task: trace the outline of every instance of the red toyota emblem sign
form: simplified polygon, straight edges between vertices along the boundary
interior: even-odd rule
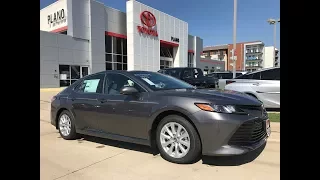
[[[138,31],[139,33],[143,33],[154,36],[158,36],[158,35],[157,31],[153,29],[156,24],[156,19],[155,17],[151,12],[147,11],[143,11],[140,15],[140,17],[142,24],[146,26],[146,27],[141,26],[137,26]]]
[[[150,28],[156,25],[156,20],[155,16],[150,12],[148,11],[144,11],[140,14],[140,18],[142,23],[143,24]]]

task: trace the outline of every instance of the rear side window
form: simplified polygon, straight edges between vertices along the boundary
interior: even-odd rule
[[[93,75],[86,78],[77,86],[75,90],[76,92],[87,93],[102,93],[103,91],[103,87],[105,74],[95,74],[97,75]]]
[[[261,80],[280,80],[280,68],[275,68],[277,69],[272,69],[264,71],[261,72]]]

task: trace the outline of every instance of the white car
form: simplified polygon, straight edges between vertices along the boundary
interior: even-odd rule
[[[230,79],[225,81],[226,85],[224,87],[225,90],[231,90],[245,93],[254,97],[258,99],[263,102],[264,106],[267,108],[280,108],[280,67],[272,67],[274,68],[269,68],[256,71],[237,77],[234,79]],[[223,85],[219,80],[219,88],[223,87]]]

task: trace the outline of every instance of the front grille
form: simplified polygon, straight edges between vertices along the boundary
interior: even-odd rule
[[[229,141],[229,145],[245,146],[249,146],[257,143],[261,140],[265,138],[267,135],[266,129],[265,128],[264,121],[260,119],[256,120],[254,120],[248,121],[242,124],[233,135]]]
[[[250,115],[250,116],[254,116],[258,117],[265,118],[267,117],[267,113],[264,107],[263,106],[259,106],[243,105],[238,105],[237,107],[239,108]]]

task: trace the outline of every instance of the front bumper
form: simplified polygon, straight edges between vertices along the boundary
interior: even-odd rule
[[[225,156],[240,155],[256,149],[266,143],[268,135],[262,137],[253,143],[251,144],[236,144],[230,143],[233,136],[245,122],[248,122],[256,120],[265,121],[267,117],[261,118],[263,117],[252,116],[248,115],[228,114],[210,112],[202,111],[197,112],[192,115],[197,119],[197,126],[200,136],[202,144],[202,154],[210,156]]]

